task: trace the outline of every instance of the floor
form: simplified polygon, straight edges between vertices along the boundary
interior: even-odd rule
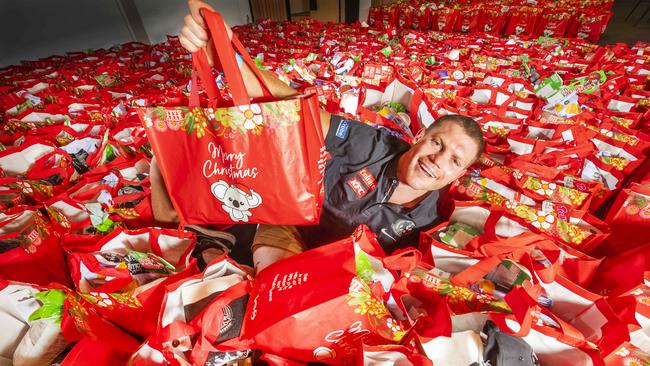
[[[602,45],[620,43],[626,43],[632,45],[638,41],[646,42],[650,42],[650,11],[643,19],[639,19],[650,6],[650,0],[641,0],[640,4],[634,11],[627,21],[625,20],[639,0],[616,0],[612,9],[614,14],[605,32],[598,43]]]

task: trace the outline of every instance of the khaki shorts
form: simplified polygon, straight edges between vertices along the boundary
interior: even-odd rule
[[[295,254],[302,253],[305,249],[305,248],[300,235],[294,226],[268,225],[260,224],[257,229],[252,246],[252,253],[259,247],[264,246],[268,246],[276,248],[283,249]]]

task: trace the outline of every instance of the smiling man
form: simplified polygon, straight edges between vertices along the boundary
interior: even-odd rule
[[[450,183],[462,176],[483,151],[484,141],[480,127],[472,118],[459,115],[448,115],[440,118],[417,135],[412,145],[383,131],[357,121],[346,120],[322,110],[320,116],[327,150],[331,156],[325,168],[325,199],[320,224],[316,226],[282,226],[260,225],[253,241],[253,260],[258,271],[278,260],[349,236],[358,225],[365,224],[377,234],[379,241],[387,252],[412,244],[417,244],[417,232],[435,224],[438,218],[437,204]],[[209,36],[199,10],[209,6],[199,1],[189,0],[189,11],[180,35],[180,43],[191,53],[205,47],[210,59],[212,51],[208,46]],[[154,214],[161,222],[176,219],[162,179],[154,174],[157,170],[154,163],[152,177],[152,203]],[[262,71],[264,80],[274,96],[280,98],[298,93],[268,72]],[[251,99],[263,95],[260,85],[246,64],[241,64],[241,72]]]

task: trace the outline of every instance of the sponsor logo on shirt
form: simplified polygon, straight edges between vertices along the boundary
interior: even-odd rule
[[[342,139],[344,139],[347,137],[349,129],[349,122],[344,120],[342,121],[341,121],[338,127],[336,132],[336,136]]]
[[[366,168],[365,168],[360,171],[359,170],[359,175],[362,179],[365,184],[369,189],[370,190],[374,189],[376,185],[376,180],[375,178],[370,171]]]
[[[413,221],[404,219],[399,219],[392,223],[391,227],[393,231],[396,235],[400,237],[405,235],[412,231],[415,227],[415,223]]]
[[[368,192],[359,179],[355,176],[347,181],[347,183],[352,189],[359,199],[365,196]]]

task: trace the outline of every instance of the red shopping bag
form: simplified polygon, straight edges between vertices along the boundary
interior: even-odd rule
[[[520,337],[531,346],[541,365],[581,365],[600,366],[604,365],[602,357],[596,345],[588,340],[581,332],[569,323],[558,318],[549,311],[538,306],[531,306],[535,301],[521,288],[513,290],[509,297],[508,302],[517,314],[513,316],[498,314],[490,314],[490,319],[496,323],[501,330]]]
[[[556,37],[563,37],[569,25],[573,20],[573,16],[567,12],[563,12],[558,9],[557,11],[546,12],[541,14],[535,29],[534,34],[535,36]]]
[[[458,16],[454,27],[454,31],[464,33],[473,33],[480,30],[478,28],[482,14],[482,10],[477,7],[473,9],[464,9],[460,11]]]
[[[577,37],[593,42],[597,42],[605,30],[609,21],[614,14],[610,11],[582,11],[577,14],[574,20],[569,27],[567,31],[567,37]]]
[[[225,342],[231,343],[238,341],[248,299],[249,284],[243,282],[247,276],[246,272],[230,259],[224,256],[212,261],[202,273],[187,277],[166,286],[165,293],[156,330],[140,349],[131,358],[132,365],[160,364],[162,360],[169,363],[180,362],[190,362],[190,358],[197,365],[210,364],[209,358],[218,358],[213,353],[216,349],[214,343],[221,345]],[[224,310],[222,325],[214,327],[214,320],[209,320],[217,316],[218,310]],[[210,334],[215,335],[214,339],[197,341],[197,337],[202,331],[202,327],[209,328],[204,332],[210,339]],[[225,306],[214,305],[214,301],[221,301]],[[228,301],[224,303],[224,296],[228,296]]]
[[[455,201],[453,210],[449,219],[451,223],[459,222],[470,226],[483,233],[487,233],[486,238],[495,241],[497,237],[508,238],[516,237],[528,232],[536,227],[528,227],[519,217],[494,206],[482,205],[472,201],[464,202]],[[557,268],[558,273],[585,287],[590,283],[601,261],[600,259],[593,258],[558,240],[553,242],[546,239],[543,248],[560,251],[559,259],[561,263]],[[422,234],[420,243],[423,252],[430,253],[437,265],[449,267],[451,272],[465,265],[467,261],[472,262],[469,249],[460,250],[444,244],[437,238],[440,232],[448,225],[444,223],[433,229]]]
[[[42,285],[46,285],[53,281],[66,285],[70,285],[69,275],[64,256],[60,243],[60,237],[54,230],[52,226],[36,207],[18,206],[0,214],[0,267],[0,278]]]
[[[71,157],[64,151],[55,147],[51,143],[35,139],[19,146],[0,151],[0,168],[5,175],[23,180],[17,187],[27,196],[33,199],[37,204],[48,198],[65,190],[74,173]]]
[[[540,15],[540,9],[534,7],[522,6],[520,7],[514,7],[509,10],[510,16],[504,31],[505,35],[529,36],[533,34]]]
[[[610,207],[605,220],[611,226],[611,234],[598,250],[598,254],[602,255],[611,256],[633,249],[648,242],[647,234],[650,227],[650,187],[634,183],[630,188],[622,189]]]
[[[432,16],[433,20],[432,25],[432,30],[437,31],[449,33],[453,31],[459,15],[459,10],[449,7],[443,7],[432,12]]]
[[[491,9],[483,9],[479,20],[478,31],[483,32],[494,35],[500,35],[506,23],[507,19],[507,13],[504,13],[498,6]]]
[[[94,308],[79,294],[64,288],[66,295],[62,309],[63,311],[61,325],[63,334],[69,341],[78,341],[62,362],[62,365],[107,365],[113,365],[124,364],[132,353],[136,351],[140,342],[98,314]]]
[[[204,16],[209,27],[219,61],[227,78],[233,101],[225,102],[215,84],[204,53],[194,54],[195,72],[191,90],[190,107],[138,109],[174,205],[183,223],[221,223],[246,222],[280,224],[318,224],[323,195],[322,174],[318,162],[324,150],[322,132],[319,125],[318,99],[315,94],[277,100],[271,96],[257,68],[235,35],[231,43],[227,42],[225,27],[220,14],[204,11]],[[262,84],[265,96],[251,103],[235,60],[234,46]],[[197,72],[200,76],[209,98],[209,108],[200,108],[198,101]]]
[[[194,233],[177,230],[150,228],[130,231],[117,229],[89,248],[75,248],[75,252],[70,253],[68,260],[70,270],[75,286],[87,302],[93,304],[97,311],[113,322],[134,334],[144,337],[149,336],[156,328],[160,308],[165,292],[164,286],[199,272],[194,260],[189,257],[194,245],[195,237]]]
[[[357,109],[357,113],[362,121],[369,121],[378,125],[388,127],[398,131],[404,135],[405,139],[409,140],[423,128],[433,123],[433,118],[426,109],[426,105],[423,101],[423,93],[419,90],[413,84],[400,77],[396,77],[391,82],[384,86],[366,85],[363,89],[363,94]],[[377,109],[389,103],[396,103],[406,111],[402,113],[390,113],[382,115],[383,111]]]
[[[616,349],[617,350],[606,357],[604,361],[606,366],[625,366],[637,364],[637,365],[641,365],[650,363],[650,355],[647,351],[647,347],[645,350],[636,346],[633,344],[626,342]]]
[[[602,295],[617,295],[633,288],[643,282],[645,273],[650,269],[650,240],[646,244],[624,251],[613,253],[605,258],[596,273],[588,289],[593,292]]]
[[[367,228],[360,226],[351,237],[332,244],[311,250],[275,263],[259,273],[254,282],[244,325],[243,338],[252,339],[257,347],[263,351],[288,357],[298,361],[316,361],[331,364],[342,364],[353,361],[361,349],[358,344],[361,339],[368,344],[395,344],[405,334],[397,322],[386,309],[383,302],[384,291],[388,291],[394,280],[394,275],[385,268],[381,260],[382,253],[374,236]],[[313,265],[319,263],[326,265]]]
[[[111,343],[104,341],[95,340],[91,338],[83,338],[73,346],[60,364],[62,366],[102,366],[125,365],[129,361],[130,353],[122,351],[113,347]]]

